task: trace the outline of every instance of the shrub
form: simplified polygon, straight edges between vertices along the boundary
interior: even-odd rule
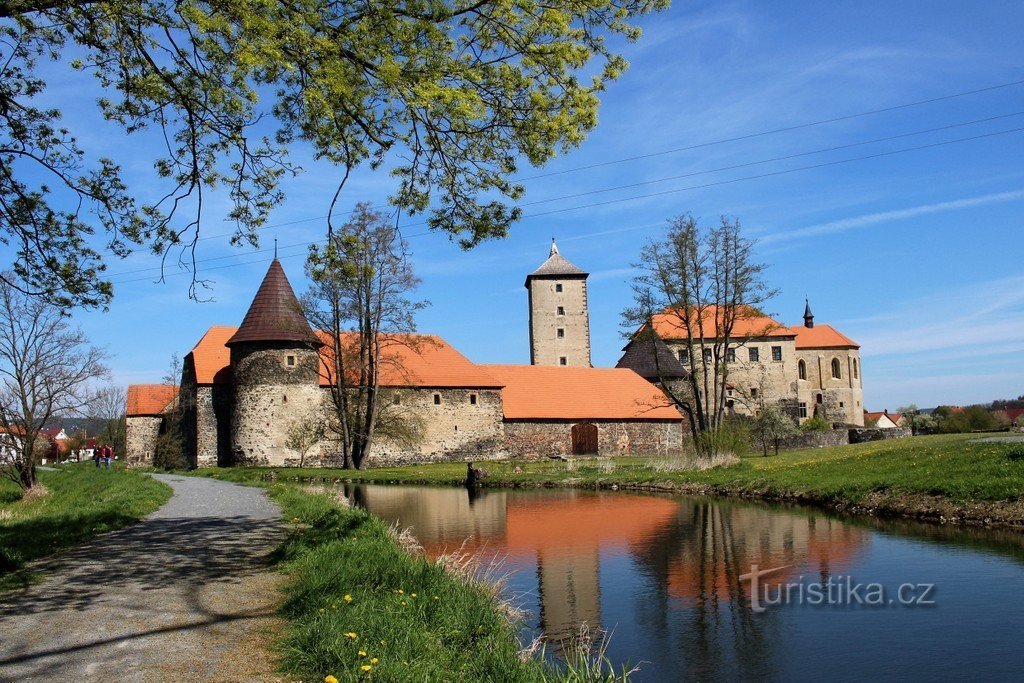
[[[1006,458],[1012,461],[1018,461],[1024,459],[1024,445],[1016,445],[1011,447],[1007,450],[1005,454]]]
[[[800,427],[801,430],[808,431],[823,431],[832,429],[831,423],[823,418],[819,417],[812,417],[804,422]]]

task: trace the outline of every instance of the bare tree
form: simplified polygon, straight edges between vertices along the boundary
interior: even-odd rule
[[[415,314],[428,304],[409,297],[419,284],[408,257],[408,246],[386,216],[367,203],[358,203],[348,222],[335,231],[330,231],[326,247],[312,246],[307,263],[307,272],[314,285],[305,297],[305,312],[311,323],[329,333],[331,347],[324,355],[324,371],[330,382],[333,413],[331,427],[341,441],[344,467],[361,468],[372,445],[380,414],[380,383],[382,371],[401,372],[399,354],[393,353],[396,347],[413,343],[410,336],[415,330]]]
[[[739,221],[723,217],[716,227],[702,227],[692,215],[684,214],[672,220],[667,234],[663,239],[649,241],[642,249],[639,263],[632,264],[639,273],[633,278],[634,304],[623,312],[624,325],[635,334],[638,329],[655,343],[658,337],[682,341],[684,362],[688,375],[683,382],[661,381],[668,396],[687,417],[696,446],[716,454],[719,432],[725,423],[730,367],[735,351],[749,340],[771,332],[745,323],[762,319],[761,307],[776,293],[766,286],[763,276],[766,266],[757,262],[753,253],[755,242],[742,236]]]
[[[123,386],[113,384],[102,388],[96,392],[90,416],[104,425],[98,436],[100,442],[108,443],[113,449],[115,454],[124,459],[126,448],[126,407],[127,400],[126,391]]]
[[[46,440],[40,437],[40,429],[54,415],[86,415],[94,395],[90,388],[93,383],[108,376],[104,351],[87,344],[81,330],[72,328],[63,312],[41,298],[27,295],[8,283],[14,276],[9,273],[0,280],[0,425],[6,433],[19,435],[14,461],[2,467],[5,475],[27,490],[36,484],[36,455]]]

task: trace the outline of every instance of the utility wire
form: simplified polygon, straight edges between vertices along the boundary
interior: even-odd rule
[[[832,161],[712,182],[605,201],[562,208],[524,215],[523,220],[550,215],[667,195],[686,191],[784,175],[791,173],[828,167],[928,149],[1015,133],[1024,131],[1024,126],[1004,130],[877,153]],[[273,259],[260,259],[207,268],[203,270],[217,270],[271,261]],[[114,281],[114,284],[126,284],[136,282],[154,280],[152,276],[128,280]],[[285,247],[308,246],[323,241],[315,240],[309,242],[292,244]],[[169,277],[177,275],[193,274],[193,271],[181,271],[176,273],[165,274],[161,277]],[[431,231],[408,234],[407,238],[429,235]],[[199,261],[197,263],[236,257],[232,255]],[[303,254],[294,254],[283,258],[291,258]],[[249,254],[265,252],[270,250],[260,250]]]
[[[774,129],[760,131],[733,137],[720,139],[677,148],[617,159],[536,175],[518,178],[517,182],[549,177],[616,164],[718,145],[839,122],[934,103],[1007,88],[1024,84],[1023,79],[990,86],[871,110]],[[260,226],[260,230],[325,220],[329,216],[319,216]],[[199,241],[235,235],[234,231],[200,237]],[[344,213],[340,212],[329,217],[340,216]]]
[[[598,189],[520,204],[520,206],[532,206],[585,196],[648,185],[729,170],[733,170],[785,160],[899,139],[1024,115],[1024,110],[1000,115],[890,136],[771,158],[711,169],[705,169],[684,174]],[[164,266],[153,266],[115,273],[113,277],[147,272],[162,271]],[[228,255],[197,260],[194,263],[205,263],[234,258],[239,254]],[[248,252],[248,254],[267,253],[272,249],[261,249]],[[426,225],[426,220],[408,224],[408,227]],[[319,219],[301,219],[305,221]],[[315,242],[301,243],[308,245]]]

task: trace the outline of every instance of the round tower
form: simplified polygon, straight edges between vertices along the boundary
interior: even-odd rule
[[[233,462],[237,465],[284,465],[298,460],[299,454],[286,447],[289,432],[322,416],[322,392],[319,385],[320,366],[319,349],[323,344],[310,327],[279,261],[275,257],[240,327],[226,343],[230,350],[230,364],[232,371],[232,402],[230,440]]]

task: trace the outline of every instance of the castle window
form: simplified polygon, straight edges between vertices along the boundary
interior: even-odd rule
[[[782,346],[771,346],[772,358],[773,361],[782,361]]]
[[[563,291],[563,286],[560,282],[555,285],[555,291],[559,293]]]
[[[751,347],[748,349],[749,359],[752,362],[759,362],[759,349],[756,347]]]
[[[751,398],[757,398],[758,394],[758,388],[751,388],[750,390],[750,394]]]
[[[441,396],[439,393],[435,393],[434,395],[433,393],[433,401],[434,405],[440,405],[441,401]]]
[[[559,365],[566,366],[567,364],[567,357],[563,356],[562,356],[560,357],[559,358]]]
[[[678,351],[678,357],[680,362],[684,364],[689,364],[689,351],[686,349],[682,349]]]
[[[816,396],[816,401],[819,405],[823,403],[823,396],[820,392]]]
[[[734,401],[729,399],[726,403],[726,407],[731,410],[734,408]]]
[[[282,401],[283,403],[287,403],[288,400],[287,395],[283,395],[283,399]]]
[[[294,355],[289,355],[287,356],[286,357],[286,365],[289,366],[295,366],[296,358]]]
[[[736,353],[735,348],[730,347],[726,351],[726,360],[729,362],[735,362],[736,358]]]
[[[557,338],[561,338],[560,339],[565,337],[565,332],[564,328],[558,328],[557,331]]]
[[[469,401],[470,405],[477,405],[477,395],[475,394],[470,394],[469,397]]]
[[[392,401],[393,405],[400,405],[401,403],[401,397],[397,394],[393,397]]]
[[[565,311],[563,306],[558,306],[557,309],[557,315],[561,316],[565,316]]]
[[[799,408],[799,418],[806,418],[808,415],[807,410],[807,406],[806,402],[801,402],[798,404]]]
[[[853,359],[853,378],[856,379],[859,377],[858,367],[858,363],[857,359]]]
[[[836,379],[841,379],[841,366],[840,362],[838,358],[833,358],[831,363],[832,377]]]
[[[798,363],[798,378],[801,380],[806,380],[806,364],[804,360],[800,360]]]
[[[844,402],[839,402],[839,407],[842,408],[844,407]]]

